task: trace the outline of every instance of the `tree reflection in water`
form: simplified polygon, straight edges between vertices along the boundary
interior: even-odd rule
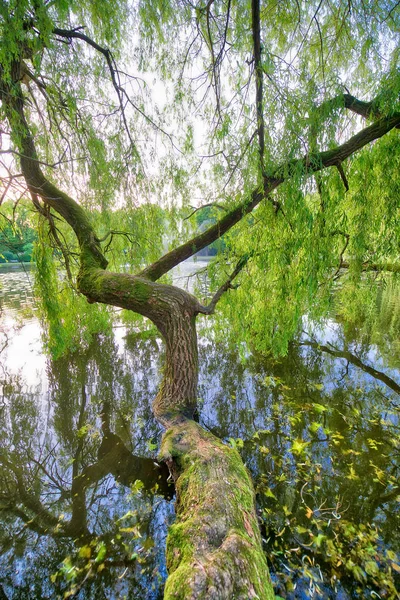
[[[277,360],[248,353],[240,357],[237,347],[228,340],[210,343],[205,331],[200,344],[202,424],[239,449],[256,482],[263,535],[277,592],[287,598],[364,598],[372,592],[383,598],[395,598],[399,542],[399,372],[389,368],[378,356],[378,348],[354,337],[355,330],[336,323],[330,334],[303,335],[284,359]],[[48,386],[27,387],[23,374],[2,373],[0,476],[1,533],[0,598],[128,598],[161,599],[165,572],[164,549],[167,522],[174,518],[167,469],[155,461],[155,452],[161,432],[149,409],[159,381],[160,340],[129,334],[119,346],[112,337],[100,337],[88,348],[56,362],[48,360]],[[388,353],[388,335],[383,342]]]
[[[21,376],[4,378],[1,414],[1,512],[3,524],[1,537],[2,555],[1,569],[4,589],[11,591],[11,598],[53,598],[68,592],[91,598],[122,597],[155,598],[160,596],[160,583],[165,577],[163,546],[165,539],[165,521],[174,511],[167,501],[172,497],[167,468],[149,457],[149,441],[158,437],[158,427],[149,410],[153,390],[149,379],[130,380],[112,339],[101,338],[86,351],[56,362],[49,362],[48,412],[44,410],[42,392],[26,394]],[[132,361],[143,360],[150,356],[150,348],[144,347]]]

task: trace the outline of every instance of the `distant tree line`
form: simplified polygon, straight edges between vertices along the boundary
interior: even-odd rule
[[[32,262],[33,245],[38,236],[35,231],[29,224],[24,210],[23,212],[14,219],[3,214],[0,223],[0,263],[17,262]]]

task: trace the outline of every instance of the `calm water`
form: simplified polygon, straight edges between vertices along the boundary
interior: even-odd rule
[[[55,362],[42,353],[41,328],[34,309],[31,273],[3,267],[0,271],[1,324],[0,329],[0,519],[0,598],[18,599],[89,598],[150,600],[162,597],[165,568],[164,549],[167,526],[174,519],[173,502],[163,469],[153,464],[162,431],[152,415],[150,407],[159,382],[163,350],[160,338],[144,338],[118,325],[111,336],[99,336],[90,347]],[[399,577],[400,499],[399,477],[400,429],[399,422],[400,374],[398,361],[399,339],[392,326],[374,344],[364,330],[331,320],[322,328],[300,338],[284,359],[276,360],[258,356],[227,339],[215,339],[212,330],[200,329],[200,381],[201,421],[204,426],[239,449],[255,481],[262,534],[277,594],[284,598],[398,598]],[[393,310],[380,301],[380,311]]]

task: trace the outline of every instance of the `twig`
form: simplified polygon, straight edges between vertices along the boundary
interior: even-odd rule
[[[68,30],[57,28],[52,29],[54,34],[67,39],[70,44],[73,38],[80,39],[95,49],[105,57],[110,73],[112,84],[117,94],[119,102],[122,118],[126,132],[128,136],[131,147],[138,154],[135,144],[131,136],[125,113],[126,104],[124,104],[124,99],[154,127],[162,133],[167,136],[174,148],[180,152],[180,150],[175,144],[171,135],[169,134],[159,126],[142,110],[130,99],[125,89],[122,87],[119,76],[120,72],[117,66],[112,53],[109,49],[101,46],[85,34],[79,31],[82,27]]]
[[[233,272],[221,287],[217,291],[214,295],[210,303],[206,306],[202,307],[201,314],[210,315],[214,313],[216,305],[226,291],[230,289],[233,289],[232,282],[242,270],[245,266],[250,258],[250,255],[244,255],[238,262]]]

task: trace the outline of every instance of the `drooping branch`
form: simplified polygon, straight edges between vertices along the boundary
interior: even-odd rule
[[[257,189],[240,204],[209,229],[176,248],[142,271],[140,275],[154,281],[183,261],[221,237],[250,212],[277,187],[296,173],[302,171],[308,175],[319,171],[325,168],[339,164],[358,150],[384,135],[393,128],[400,124],[400,115],[396,114],[389,118],[382,118],[352,137],[348,141],[334,149],[328,151],[311,153],[300,159],[292,160],[278,168],[264,180],[264,190]],[[86,213],[79,204],[59,189],[45,177],[37,161],[37,155],[32,137],[24,113],[24,100],[20,84],[18,80],[19,68],[18,63],[15,68],[17,72],[17,80],[12,91],[9,85],[3,82],[0,91],[0,95],[12,128],[20,132],[19,146],[22,171],[31,192],[39,196],[59,213],[71,226],[75,232],[85,257],[89,255],[100,268],[105,268],[107,264],[91,224]]]
[[[20,152],[21,169],[31,194],[41,198],[46,204],[54,209],[72,228],[76,235],[82,251],[82,258],[92,260],[94,264],[102,268],[107,267],[107,261],[103,255],[92,225],[86,212],[79,204],[64,192],[60,190],[46,178],[42,171],[39,163],[35,146],[24,112],[24,98],[18,77],[13,85],[6,83],[0,73],[0,98]],[[16,62],[14,68],[19,74],[19,67]]]
[[[117,94],[124,126],[132,148],[136,148],[134,142],[131,136],[126,117],[123,99],[124,95],[119,81],[118,80],[118,73],[113,56],[110,50],[101,46],[81,31],[82,27],[71,30],[67,30],[58,28],[54,28],[53,33],[70,41],[74,38],[79,39],[94,48],[94,49],[105,57],[111,78],[112,84]]]
[[[117,66],[112,52],[107,48],[103,47],[81,31],[83,27],[79,27],[71,30],[56,28],[53,29],[53,34],[68,40],[77,39],[83,41],[105,57],[110,74],[112,84],[117,94],[118,99],[124,126],[132,148],[135,149],[135,144],[132,138],[128,124],[125,111],[126,104],[128,103],[150,123],[154,128],[158,130],[169,139],[175,149],[179,150],[176,146],[172,136],[159,125],[154,122],[138,105],[134,103],[121,84],[120,77],[120,72]]]
[[[219,222],[197,236],[166,254],[141,272],[142,276],[155,281],[176,266],[222,236],[241,220],[244,216],[248,214],[278,186],[298,173],[309,175],[329,167],[338,165],[356,152],[375,140],[380,138],[400,124],[400,114],[396,114],[388,118],[382,118],[353,136],[346,142],[331,150],[311,153],[300,159],[294,159],[278,167],[270,176],[266,177],[264,190],[256,189],[235,208],[225,215]]]
[[[252,28],[253,44],[254,62],[256,85],[256,106],[257,124],[260,162],[261,173],[264,174],[264,154],[265,142],[264,127],[263,104],[263,72],[261,56],[261,38],[260,15],[260,0],[252,0]]]
[[[345,242],[340,252],[339,263],[339,265],[336,270],[333,276],[334,281],[338,276],[342,267],[344,253],[345,253],[350,241],[350,235],[344,232],[335,232],[335,234],[338,233],[343,236],[344,236],[345,240]]]
[[[349,191],[349,186],[348,181],[341,162],[338,162],[336,165],[337,168],[344,185],[346,191]]]

